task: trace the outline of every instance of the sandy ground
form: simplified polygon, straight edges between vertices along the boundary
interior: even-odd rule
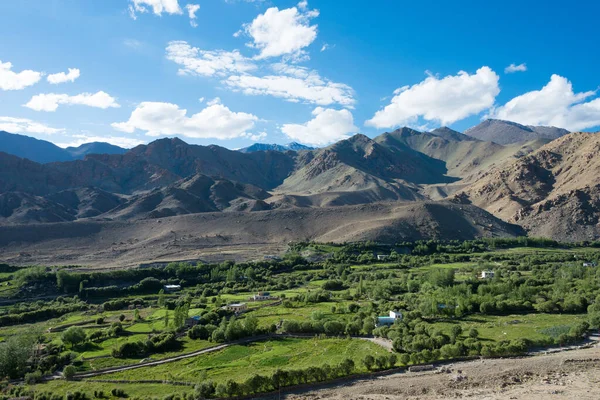
[[[326,388],[309,392],[288,394],[285,398],[289,400],[309,399],[314,400],[321,399],[382,400],[416,399],[423,400],[469,398],[483,400],[525,399],[530,400],[573,399],[583,400],[600,399],[600,347],[590,349],[570,351],[556,354],[517,359],[480,360],[450,365],[446,366],[447,370],[443,372],[409,373],[396,374],[370,380],[363,380],[340,386]]]
[[[492,235],[496,237],[519,234],[520,229],[502,222],[476,207],[446,203],[386,203],[313,209],[309,208],[242,213],[203,213],[150,220],[130,221],[82,221],[51,224],[0,226],[0,262],[16,265],[78,265],[99,268],[135,267],[146,263],[182,260],[212,262],[262,259],[264,255],[284,253],[289,242],[309,240],[324,242],[345,242],[371,240],[394,242],[408,238],[417,239],[433,237],[463,239]]]

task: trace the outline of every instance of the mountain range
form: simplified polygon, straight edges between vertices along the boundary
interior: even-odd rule
[[[119,237],[130,247],[126,252],[113,254],[115,262],[137,262],[147,257],[147,244],[155,239],[154,258],[171,254],[177,236],[180,254],[195,254],[199,249],[236,248],[236,256],[250,251],[244,244],[260,242],[262,246],[275,246],[291,240],[392,240],[418,238],[464,238],[486,236],[540,235],[562,240],[587,240],[599,237],[600,183],[600,163],[596,156],[600,147],[600,136],[589,133],[571,133],[554,128],[553,132],[558,138],[525,135],[523,141],[499,144],[515,130],[515,123],[501,121],[486,121],[463,134],[446,127],[427,132],[404,128],[372,138],[359,134],[320,149],[276,150],[236,151],[213,145],[208,146],[190,145],[177,138],[160,139],[119,154],[88,154],[78,160],[41,163],[0,152],[0,236],[26,238],[19,242],[6,242],[13,251],[10,262],[20,262],[20,254],[36,248],[45,255],[56,252],[52,235],[91,230],[100,244],[99,235]],[[76,260],[87,257],[80,251],[84,248],[108,257],[86,238],[74,233],[64,244],[60,254],[73,253]],[[195,238],[188,247],[181,247],[182,235]],[[42,225],[50,234],[27,236],[26,232],[42,232]],[[151,221],[162,223],[158,237]],[[527,127],[533,132],[551,132],[546,128]],[[473,132],[489,137],[495,140],[482,140],[473,136]],[[452,226],[461,228],[453,233]]]
[[[284,145],[275,144],[255,143],[251,146],[240,149],[239,151],[245,153],[249,153],[259,151],[277,151],[281,152],[290,151],[313,150],[314,148],[309,146],[303,145],[299,143],[295,142],[291,142],[291,143]]]
[[[33,138],[25,135],[13,134],[4,131],[0,131],[0,152],[11,154],[23,158],[40,163],[44,163],[70,161],[84,158],[89,154],[122,154],[128,151],[126,149],[106,143],[99,142],[95,142],[83,144],[77,147],[72,147],[62,148],[50,142]]]

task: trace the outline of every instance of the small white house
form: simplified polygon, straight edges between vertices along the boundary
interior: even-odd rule
[[[258,292],[258,293],[253,295],[250,299],[250,300],[255,301],[264,301],[272,299],[272,298],[269,292]]]
[[[165,292],[172,292],[181,290],[181,285],[180,285],[168,284],[170,285],[165,285],[164,288]]]
[[[389,311],[389,317],[396,319],[400,319],[401,320],[403,319],[403,315],[402,312],[394,310],[390,310],[392,311]]]
[[[402,320],[403,316],[401,312],[392,310],[394,311],[389,311],[389,316],[383,316],[377,317],[377,321],[376,326],[378,327],[385,326],[389,326],[393,325],[396,320]]]
[[[489,271],[482,271],[481,274],[481,279],[491,279],[495,277],[495,272],[493,271],[487,270]]]
[[[595,267],[596,265],[596,263],[594,262],[584,262],[583,265],[583,267]]]
[[[241,313],[247,310],[247,304],[245,303],[233,303],[226,306],[224,307],[228,310],[233,312],[237,314],[240,313]]]
[[[377,256],[377,260],[380,261],[384,261],[388,259],[389,257],[389,255],[378,254]]]

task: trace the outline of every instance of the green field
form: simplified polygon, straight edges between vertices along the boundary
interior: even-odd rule
[[[386,349],[367,341],[356,339],[297,339],[287,338],[254,343],[247,345],[233,345],[226,349],[199,357],[157,366],[111,374],[103,375],[101,379],[145,380],[166,379],[175,381],[196,382],[201,378],[221,382],[231,379],[241,382],[254,374],[270,375],[277,369],[295,369],[326,364],[337,365],[346,358],[353,359],[358,365],[366,354],[376,355],[387,354]]]
[[[414,244],[414,255],[409,243],[394,248],[372,243],[330,244],[292,244],[290,252],[282,261],[188,265],[180,262],[161,268],[132,269],[90,273],[83,269],[33,267],[19,270],[19,284],[0,294],[0,298],[15,302],[0,307],[0,371],[14,379],[25,378],[25,373],[50,375],[63,370],[80,373],[167,359],[220,345],[256,338],[261,339],[246,345],[231,344],[227,348],[168,363],[98,376],[81,382],[58,379],[42,384],[23,385],[21,390],[11,389],[9,394],[19,398],[27,388],[60,393],[83,391],[91,397],[94,390],[108,392],[118,386],[130,397],[144,399],[192,392],[195,384],[210,382],[221,384],[220,393],[232,383],[245,386],[236,393],[253,393],[248,378],[258,374],[270,381],[261,386],[262,391],[274,389],[278,370],[293,371],[294,377],[280,385],[320,381],[396,365],[419,364],[471,356],[492,357],[522,355],[529,350],[582,343],[590,329],[600,329],[600,268],[582,266],[584,261],[600,262],[600,251],[595,247],[516,247],[496,250],[486,241],[440,243],[429,241]],[[4,355],[23,357],[29,353],[13,351],[16,344],[40,353],[32,364],[28,358],[23,369],[16,370]],[[387,316],[391,310],[399,310],[404,315],[390,326],[376,326],[379,316]],[[374,336],[387,339],[397,359],[386,362],[390,350],[365,339]],[[266,301],[250,301],[251,295],[266,290],[274,297]],[[246,303],[248,309],[238,314],[224,306],[231,303]],[[188,386],[134,383],[143,380],[180,382]],[[180,284],[183,290],[165,294],[161,289],[167,284]],[[493,279],[481,279],[478,273],[486,268],[497,273]],[[390,260],[377,262],[376,254],[390,254]],[[339,367],[345,359],[353,360],[353,367]],[[131,382],[124,384],[98,382],[105,379]],[[33,292],[45,300],[27,299]],[[495,241],[506,247],[511,242]]]

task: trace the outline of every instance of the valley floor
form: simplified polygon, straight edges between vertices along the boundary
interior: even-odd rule
[[[479,360],[448,365],[449,372],[443,373],[430,372],[424,373],[401,373],[370,380],[359,380],[343,386],[329,387],[308,392],[288,394],[285,398],[289,400],[309,399],[314,400],[336,400],[340,399],[359,400],[393,400],[408,399],[433,400],[457,398],[471,398],[481,400],[525,399],[530,400],[567,399],[591,400],[600,398],[600,347],[525,358]]]

